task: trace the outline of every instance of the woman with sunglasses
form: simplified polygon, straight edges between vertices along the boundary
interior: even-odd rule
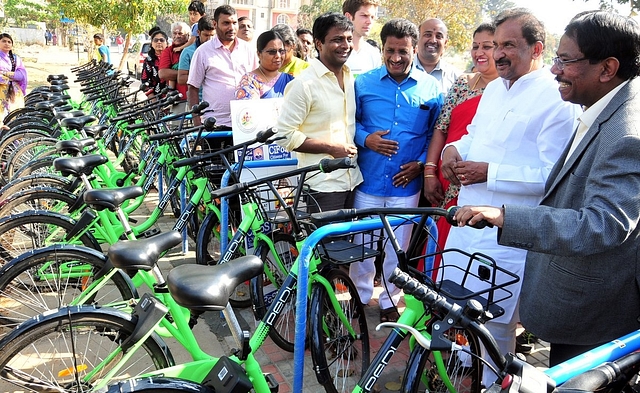
[[[282,65],[286,52],[282,39],[277,32],[270,30],[261,34],[258,38],[256,43],[259,62],[258,68],[244,75],[241,80],[236,90],[236,99],[255,99],[281,97],[283,96],[285,87],[294,77],[279,70]]]
[[[151,98],[159,94],[161,90],[166,87],[166,82],[161,80],[158,73],[158,68],[160,55],[168,47],[168,37],[166,33],[162,31],[157,27],[155,27],[150,30],[151,42],[151,47],[143,64],[141,78],[141,82],[149,85],[145,93],[150,98]]]
[[[11,36],[5,32],[0,35],[0,100],[2,104],[0,108],[0,123],[6,116],[12,110],[24,107],[24,96],[26,92],[27,82],[27,73],[22,61],[17,55],[13,54],[13,40]]]

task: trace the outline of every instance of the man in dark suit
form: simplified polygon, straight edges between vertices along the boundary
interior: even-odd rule
[[[463,225],[485,219],[497,226],[499,244],[528,250],[520,303],[520,315],[523,325],[534,334],[551,343],[550,364],[552,366],[594,347],[640,328],[640,151],[640,55],[640,25],[629,18],[607,12],[599,11],[579,14],[569,23],[560,41],[552,71],[556,75],[562,99],[585,106],[576,133],[551,172],[545,186],[545,195],[538,207],[507,205],[500,207],[467,206],[457,211],[456,218]]]

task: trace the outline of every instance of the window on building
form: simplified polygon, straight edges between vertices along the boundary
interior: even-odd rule
[[[286,24],[288,25],[290,20],[289,16],[285,14],[279,14],[277,18],[277,24]]]

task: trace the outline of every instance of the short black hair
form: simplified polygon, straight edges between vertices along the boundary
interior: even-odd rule
[[[193,11],[198,12],[201,16],[206,14],[205,13],[205,6],[202,2],[198,0],[195,0],[190,3],[188,7],[188,11]]]
[[[544,46],[546,37],[544,25],[531,11],[525,8],[514,8],[503,11],[495,17],[494,24],[497,29],[497,27],[508,20],[515,19],[519,20],[522,24],[522,34],[529,46],[533,45],[540,40]]]
[[[197,24],[198,31],[200,32],[207,31],[211,31],[215,29],[214,24],[213,26],[214,18],[209,15],[203,15],[199,20]]]
[[[214,19],[217,23],[221,14],[232,16],[230,15],[236,15],[237,12],[236,12],[235,8],[227,4],[217,7],[214,13]]]
[[[400,39],[407,37],[411,37],[412,47],[415,48],[418,42],[418,38],[419,34],[417,26],[413,23],[406,19],[400,18],[394,18],[385,23],[382,28],[380,34],[381,42],[384,47],[387,37],[391,36]]]
[[[624,80],[629,80],[639,75],[640,71],[640,25],[631,18],[605,11],[593,11],[580,13],[570,21],[565,30],[565,35],[575,40],[582,54],[593,64],[610,57],[616,58],[619,62],[619,67],[616,75]]]
[[[260,52],[262,52],[265,48],[269,42],[276,39],[282,41],[284,45],[284,42],[281,37],[276,31],[272,30],[268,30],[259,35],[259,36],[256,41],[256,49]]]
[[[491,34],[495,34],[495,25],[492,23],[482,23],[475,29],[472,36],[474,36],[479,33],[483,32],[487,32]]]
[[[353,32],[353,24],[345,15],[335,12],[326,12],[315,19],[312,29],[312,36],[322,43],[324,43],[326,36],[331,28],[336,27],[344,31],[348,31]]]
[[[304,28],[298,28],[296,31],[296,35],[299,36],[305,34],[307,34],[312,35],[312,34],[311,30]]]

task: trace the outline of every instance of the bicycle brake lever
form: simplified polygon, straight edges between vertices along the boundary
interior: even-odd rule
[[[430,350],[431,342],[432,341],[427,338],[419,331],[413,327],[395,322],[383,322],[376,326],[376,331],[379,331],[381,327],[399,328],[407,331],[412,334],[418,343],[420,345],[426,349]],[[451,351],[462,350],[463,348],[462,346],[455,343],[451,342]]]

